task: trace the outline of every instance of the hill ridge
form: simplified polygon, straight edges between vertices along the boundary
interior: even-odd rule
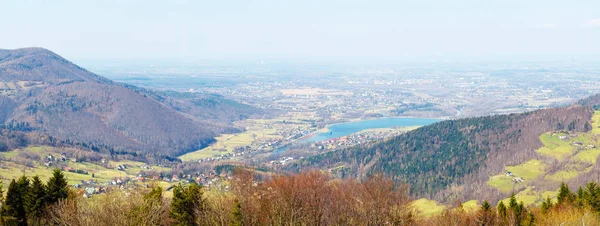
[[[456,199],[468,200],[474,197],[491,200],[498,199],[501,195],[490,195],[495,192],[485,184],[491,173],[495,174],[508,165],[519,165],[529,160],[531,156],[537,155],[536,150],[543,146],[539,138],[544,133],[556,130],[583,132],[590,130],[590,121],[594,112],[594,107],[600,103],[600,95],[595,95],[566,107],[551,108],[516,114],[488,116],[443,121],[419,128],[388,140],[310,156],[289,165],[287,169],[293,171],[309,168],[318,168],[342,177],[358,177],[378,173],[383,173],[398,182],[406,182],[412,185],[411,191],[415,196],[433,198],[437,200],[450,202]],[[379,155],[376,163],[369,164],[369,170],[365,166]]]
[[[231,107],[224,104],[217,104],[208,108],[196,106],[191,102],[196,98],[206,98],[194,95],[191,99],[174,99],[150,90],[112,81],[88,71],[47,49],[36,47],[11,50],[0,50],[0,103],[6,103],[0,111],[0,127],[12,131],[28,134],[30,142],[54,145],[77,145],[94,151],[140,159],[144,156],[153,159],[157,156],[168,156],[172,159],[176,156],[202,148],[213,142],[218,133],[239,131],[225,123],[208,118],[207,115],[228,111],[227,114],[235,116],[237,109],[246,107],[240,104],[232,111]],[[20,142],[6,141],[5,144],[15,144]]]

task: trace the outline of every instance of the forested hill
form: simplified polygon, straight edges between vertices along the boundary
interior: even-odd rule
[[[411,131],[388,140],[372,144],[355,146],[347,149],[325,153],[306,158],[289,166],[289,170],[296,171],[308,168],[328,169],[342,177],[362,177],[375,173],[382,173],[398,181],[410,183],[412,194],[430,197],[437,195],[441,196],[449,193],[443,191],[452,185],[464,193],[472,193],[482,189],[475,186],[488,180],[490,172],[502,171],[505,165],[517,165],[535,154],[535,150],[542,146],[539,137],[542,133],[555,130],[586,131],[591,129],[590,120],[593,114],[593,107],[600,103],[600,96],[596,95],[571,106],[549,109],[517,114],[490,116],[443,121]]]
[[[110,80],[96,75],[70,62],[58,55],[48,50],[41,48],[23,48],[12,50],[0,49],[0,81],[9,82],[14,82],[19,81],[24,82],[50,84],[54,85],[62,83],[78,81],[94,82],[108,84],[113,84]],[[4,89],[11,88],[18,88],[16,87],[4,87]]]
[[[146,156],[174,156],[201,148],[214,141],[214,137],[221,133],[239,131],[229,125],[230,121],[246,117],[255,113],[260,113],[260,110],[216,96],[190,94],[180,97],[171,93],[160,93],[111,81],[88,71],[45,49],[39,48],[26,48],[13,50],[0,50],[0,129],[4,130],[3,134],[21,134],[25,142],[6,137],[0,139],[2,147],[13,148],[15,144],[31,142],[53,145],[74,145],[94,151],[139,158]],[[213,103],[208,106],[205,102]]]

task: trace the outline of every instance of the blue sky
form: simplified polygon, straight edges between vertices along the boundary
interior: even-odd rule
[[[72,59],[176,59],[189,58],[206,59],[250,58],[331,59],[360,58],[375,60],[393,58],[532,56],[600,56],[600,1],[503,0],[499,1],[435,1],[429,0],[407,1],[363,1],[345,0],[341,1],[283,0],[239,1],[230,0],[190,1],[80,1],[16,1],[3,1],[0,11],[0,48],[8,49],[31,46],[45,47]]]

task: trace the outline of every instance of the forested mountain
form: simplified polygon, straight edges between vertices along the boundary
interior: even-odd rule
[[[594,112],[594,107],[600,103],[600,95],[596,95],[569,106],[517,114],[490,116],[443,121],[411,131],[391,139],[371,144],[357,146],[342,150],[325,153],[302,159],[287,169],[294,171],[309,168],[327,169],[343,177],[354,177],[361,178],[374,173],[382,173],[399,182],[406,182],[411,185],[411,191],[414,195],[432,197],[446,200],[458,197],[469,198],[490,190],[484,186],[490,176],[504,171],[505,166],[520,164],[537,155],[536,150],[543,146],[539,136],[546,132],[558,130],[584,132],[592,129],[589,122]]]
[[[14,50],[0,50],[0,124],[5,130],[3,134],[14,134],[19,131],[37,137],[36,142],[42,142],[58,145],[77,145],[94,151],[122,155],[127,155],[138,158],[145,155],[158,156],[175,156],[204,147],[214,141],[214,137],[221,133],[239,131],[227,123],[262,111],[216,96],[188,94],[183,98],[172,94],[152,91],[114,82],[94,74],[83,69],[52,52],[41,48],[27,48]],[[15,146],[14,139],[2,138],[7,142],[2,146]],[[209,101],[213,104],[202,104]]]
[[[54,85],[62,83],[79,81],[80,82],[94,82],[106,84],[113,84],[110,80],[104,78],[96,75],[85,70],[50,51],[42,48],[21,48],[23,49],[8,50],[0,49],[0,81],[8,82],[35,83],[50,84]]]

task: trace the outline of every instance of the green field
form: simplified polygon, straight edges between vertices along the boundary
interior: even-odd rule
[[[523,201],[523,202],[525,206],[534,205],[539,205],[548,197],[555,199],[555,198],[558,193],[557,191],[545,191],[540,189],[536,189],[536,187],[532,186],[528,186],[526,189],[516,194],[515,196],[519,201]],[[506,204],[508,204],[510,198],[508,198],[501,200]]]
[[[62,163],[76,170],[83,170],[88,172],[88,174],[82,174],[64,171],[65,176],[70,184],[80,184],[82,180],[94,179],[101,183],[109,181],[115,178],[119,178],[135,176],[141,171],[150,171],[142,167],[145,163],[141,162],[122,160],[124,161],[109,161],[108,168],[104,168],[103,166],[88,162],[77,162],[69,161]],[[48,167],[37,161],[33,161],[33,167],[29,167],[12,162],[12,158],[19,158],[19,152],[26,152],[36,154],[42,159],[49,154],[57,156],[61,153],[61,149],[45,146],[32,146],[27,148],[12,150],[14,151],[0,153],[6,160],[0,160],[0,177],[4,186],[7,187],[11,179],[15,179],[23,175],[30,177],[37,175],[44,181],[48,180],[56,166]],[[172,170],[165,167],[151,165],[151,170],[158,172],[166,172]],[[124,172],[114,168],[118,165],[127,165],[128,167]]]
[[[564,141],[560,140],[557,135],[566,135],[564,134],[558,134],[554,136],[550,133],[545,133],[540,136],[540,140],[546,148],[551,149],[551,150],[556,148],[564,144],[569,144]]]
[[[547,180],[551,180],[559,182],[562,182],[567,181],[578,176],[581,173],[576,171],[570,170],[562,170],[550,175],[546,175],[545,178]]]
[[[574,156],[573,155],[573,159],[584,162],[588,162],[592,164],[595,164],[599,155],[600,155],[600,149],[596,148],[592,148],[594,149],[589,149],[583,150],[578,153]]]
[[[480,207],[479,202],[478,200],[471,200],[464,203],[462,203],[462,206],[465,211],[468,211],[473,212],[479,210]]]
[[[232,153],[235,148],[239,147],[248,146],[252,144],[254,140],[253,134],[248,132],[236,134],[225,134],[217,137],[217,142],[210,146],[200,150],[194,152],[188,153],[179,157],[183,161],[191,161],[206,158],[212,157],[219,156],[223,154],[227,154]]]
[[[497,189],[504,193],[509,193],[512,191],[514,184],[515,183],[511,180],[514,178],[505,176],[505,174],[491,176],[487,183],[488,185]]]
[[[532,159],[527,162],[524,163],[516,166],[510,166],[506,167],[506,171],[511,171],[515,177],[522,177],[528,180],[534,179],[544,173],[545,164],[541,162],[542,161],[536,159]]]
[[[42,181],[47,181],[52,174],[53,168],[39,166],[35,167],[26,167],[12,163],[4,163],[2,164],[7,167],[0,168],[0,173],[2,176],[3,184],[6,188],[10,182],[11,179],[15,179],[23,175],[30,177],[35,175],[39,176]],[[86,175],[68,172],[64,172],[65,176],[70,184],[80,184],[82,180],[86,180],[92,177],[90,175]]]
[[[216,138],[217,142],[205,148],[189,153],[183,155],[179,157],[182,161],[195,161],[200,159],[216,157],[225,154],[233,153],[233,150],[240,147],[249,146],[257,150],[263,144],[268,141],[281,140],[285,138],[282,134],[282,131],[287,131],[306,130],[312,127],[312,124],[307,121],[311,120],[315,120],[315,116],[307,113],[294,112],[290,112],[285,115],[272,119],[248,119],[236,122],[236,126],[246,129],[245,131],[237,134],[223,134]]]
[[[597,110],[593,116],[592,119],[592,129],[591,133],[595,135],[600,135],[600,115]]]
[[[532,187],[530,181],[542,180],[546,183],[553,183],[567,181],[577,177],[583,173],[589,172],[595,164],[600,153],[598,138],[600,138],[600,111],[596,111],[592,119],[592,131],[587,133],[555,133],[551,132],[545,133],[540,136],[540,140],[544,146],[535,151],[544,156],[552,157],[560,161],[532,159],[520,165],[504,167],[506,171],[511,171],[515,177],[523,177],[525,180],[524,184],[518,186],[527,186],[526,189],[517,194],[517,198],[524,201],[525,204],[540,204],[542,199],[548,197],[555,198],[557,191],[546,191]],[[487,182],[489,186],[493,187],[506,194],[510,193],[514,184],[511,178],[502,173],[491,177]],[[549,169],[555,164],[560,164],[557,171],[549,172],[544,170]],[[559,136],[566,136],[568,139],[560,139]],[[581,145],[575,145],[574,142],[579,142]]]
[[[546,166],[542,161],[536,159],[532,159],[522,164],[515,166],[508,166],[504,169],[511,172],[513,176],[508,176],[504,173],[490,177],[487,183],[490,186],[498,189],[504,193],[509,193],[513,191],[513,187],[517,188],[521,187],[524,182],[526,184],[530,181],[535,179],[543,174]],[[512,179],[522,177],[526,180],[521,183],[516,184]]]
[[[537,153],[549,156],[554,157],[559,160],[563,160],[566,157],[574,152],[574,147],[570,145],[571,141],[565,141],[561,140],[558,136],[564,135],[566,134],[560,134],[552,135],[552,133],[545,133],[540,136],[540,141],[545,145],[536,151]]]
[[[537,152],[537,153],[548,156],[553,157],[559,160],[564,160],[564,158],[568,156],[572,152],[572,148],[560,148],[550,149],[546,147],[542,147],[535,151]]]
[[[442,212],[448,208],[444,205],[439,204],[435,201],[426,199],[425,198],[421,198],[412,202],[411,205],[415,210],[419,212],[421,216],[425,217],[429,217],[438,215],[444,213]]]

